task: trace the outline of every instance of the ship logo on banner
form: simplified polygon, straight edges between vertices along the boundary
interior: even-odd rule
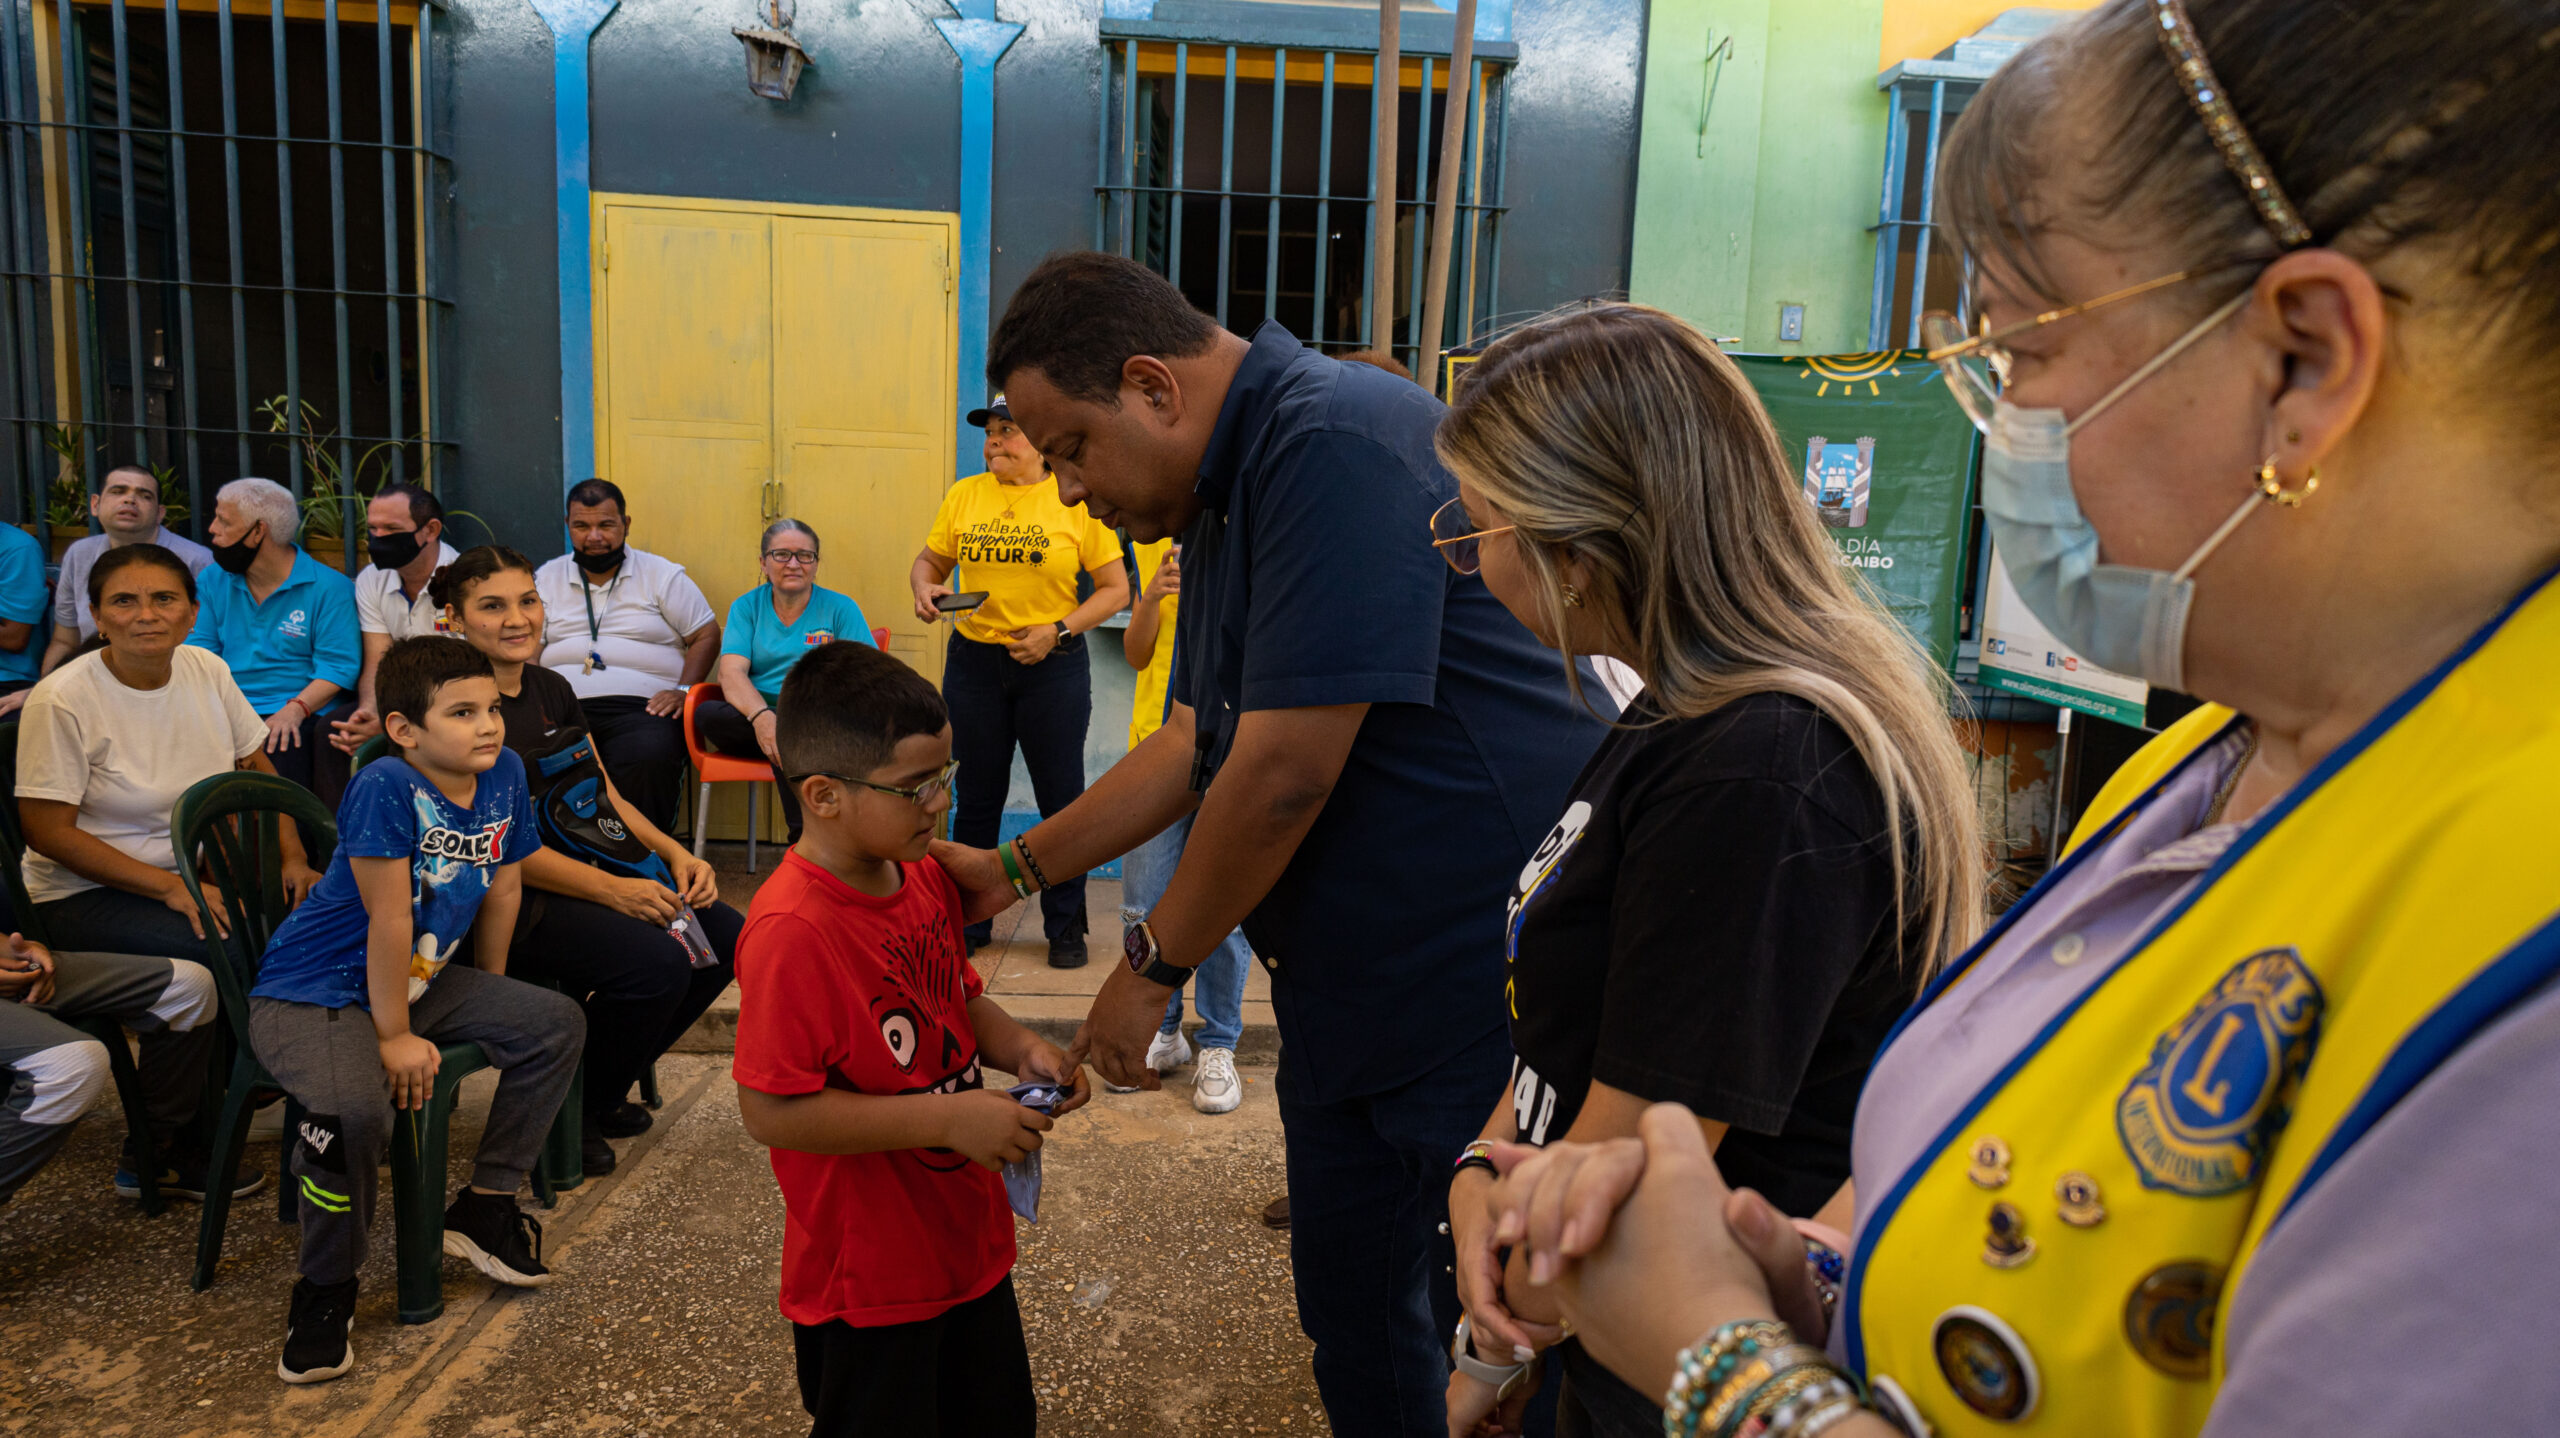
[[[1804,485],[1824,525],[1834,528],[1864,528],[1867,522],[1873,482],[1876,439],[1870,435],[1851,442],[1829,440],[1819,435],[1809,438]]]

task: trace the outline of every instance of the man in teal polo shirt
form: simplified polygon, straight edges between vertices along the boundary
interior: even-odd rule
[[[315,773],[315,759],[335,753],[322,743],[328,718],[342,717],[362,666],[356,595],[351,580],[314,560],[292,542],[299,530],[297,506],[290,492],[268,479],[243,477],[221,487],[208,531],[216,566],[199,576],[200,608],[189,642],[222,656],[246,699],[268,724],[267,752],[279,775],[312,790],[333,805],[347,777],[343,759]]]

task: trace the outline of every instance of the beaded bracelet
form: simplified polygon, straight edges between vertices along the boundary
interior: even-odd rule
[[[1864,1409],[1856,1384],[1845,1375],[1834,1372],[1788,1397],[1768,1412],[1764,1438],[1815,1438]]]
[[[1027,845],[1027,835],[1019,835],[1013,841],[1012,846],[1019,855],[1022,866],[1037,889],[1046,891],[1050,886]]]
[[[1791,1342],[1764,1350],[1736,1368],[1720,1386],[1700,1419],[1700,1430],[1720,1438],[1731,1438],[1751,1414],[1761,1406],[1758,1401],[1766,1392],[1772,1403],[1801,1384],[1793,1375],[1820,1366],[1820,1371],[1831,1371],[1822,1350]]]
[[[1735,1438],[1739,1431],[1755,1419],[1763,1422],[1779,1407],[1797,1395],[1836,1376],[1837,1371],[1814,1350],[1782,1349],[1770,1355],[1771,1374],[1741,1397],[1716,1431],[1717,1438]]]
[[[1032,892],[1016,861],[1012,843],[998,845],[998,852],[1008,882],[1019,899],[1031,898]]]
[[[1666,1438],[1695,1438],[1705,1410],[1740,1361],[1765,1347],[1782,1347],[1794,1341],[1791,1330],[1775,1320],[1740,1320],[1723,1324],[1676,1356],[1674,1378],[1663,1402],[1663,1427]]]

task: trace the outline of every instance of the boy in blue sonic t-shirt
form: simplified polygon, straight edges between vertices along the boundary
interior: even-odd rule
[[[444,1214],[443,1248],[511,1287],[546,1284],[538,1223],[517,1209],[516,1198],[581,1062],[585,1022],[567,996],[503,977],[521,891],[520,862],[539,847],[522,762],[504,747],[498,690],[488,658],[460,639],[424,636],[394,643],[377,668],[377,703],[400,757],[372,763],[353,779],[339,810],[339,839],[325,877],[269,941],[250,1000],[250,1041],[256,1056],[306,1111],[292,1163],[302,1226],[300,1264],[278,1376],[293,1384],[336,1378],[353,1366],[347,1334],[394,1108],[423,1108],[430,1098],[443,1043],[477,1043],[502,1075],[479,1146],[471,1182]],[[448,967],[469,934],[476,963]]]

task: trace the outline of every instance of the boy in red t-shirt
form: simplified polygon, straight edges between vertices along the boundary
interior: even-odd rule
[[[950,729],[941,695],[903,663],[867,646],[834,641],[796,663],[780,694],[778,750],[803,802],[804,834],[756,897],[737,947],[741,1008],[733,1069],[746,1131],[769,1148],[787,1211],[779,1307],[794,1324],[798,1382],[817,1438],[862,1434],[918,1438],[1003,1438],[1034,1433],[1036,1406],[1011,1271],[1015,1258],[1013,1219],[998,1170],[1038,1150],[1052,1119],[981,1083],[981,1063],[1068,1090],[1054,1110],[1064,1115],[1091,1097],[1082,1069],[987,998],[961,943],[960,894],[926,850],[950,801]]]

